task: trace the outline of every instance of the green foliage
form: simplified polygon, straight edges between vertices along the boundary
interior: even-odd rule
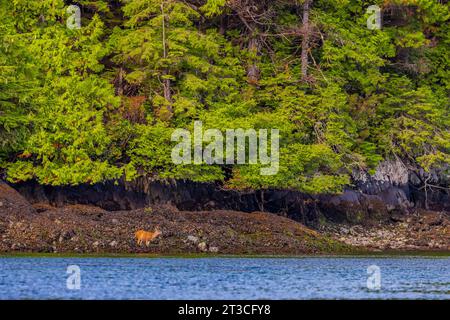
[[[9,15],[7,10],[0,10],[0,18],[2,22],[0,25],[0,163],[12,153],[20,151],[30,133],[30,117],[35,109],[33,100],[37,91],[39,90],[39,86],[36,80],[36,72],[32,55],[28,52],[23,40],[26,36],[16,31],[14,27],[15,23],[14,19]],[[10,4],[2,3],[2,7],[6,9]]]
[[[111,85],[97,74],[104,68],[100,61],[107,53],[102,43],[103,24],[98,16],[94,16],[90,23],[80,30],[71,30],[58,21],[66,17],[64,2],[45,2],[33,3],[17,1],[9,9],[10,13],[21,17],[17,24],[17,29],[27,32],[26,36],[16,37],[30,58],[36,75],[35,84],[39,91],[34,93],[31,102],[34,113],[27,115],[27,121],[33,129],[24,141],[19,159],[10,162],[6,165],[8,180],[17,181],[35,178],[41,183],[57,185],[87,183],[93,183],[122,176],[122,169],[107,162],[107,155],[110,138],[105,123],[104,114],[119,104]],[[37,27],[40,21],[46,25]]]
[[[220,181],[227,187],[241,189],[289,188],[311,193],[338,192],[351,183],[350,172],[357,167],[372,171],[383,158],[398,157],[412,166],[428,171],[450,164],[450,13],[448,2],[431,0],[406,0],[373,1],[388,15],[381,30],[369,30],[366,25],[368,1],[328,0],[312,0],[310,47],[308,53],[308,81],[302,81],[300,56],[302,36],[301,1],[246,2],[218,0],[187,1],[169,0],[75,1],[82,9],[82,28],[72,30],[66,27],[67,2],[60,0],[17,0],[0,2],[0,166],[10,182],[35,179],[44,184],[61,185],[99,182],[124,177],[130,181],[143,174],[159,179],[173,178],[200,181]],[[261,164],[227,165],[174,165],[171,158],[172,147],[171,134],[177,128],[193,129],[193,122],[201,119],[204,129],[216,128],[225,133],[226,129],[280,129],[280,160],[278,174],[271,176],[260,175]],[[258,69],[258,82],[247,81],[249,63]],[[257,39],[259,46],[250,48],[249,41]]]

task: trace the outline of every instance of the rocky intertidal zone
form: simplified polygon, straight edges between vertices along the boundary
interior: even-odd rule
[[[380,251],[397,250],[429,250],[450,251],[450,221],[448,213],[419,210],[407,215],[393,215],[390,221],[382,223],[366,225],[327,225],[321,226],[320,230],[325,234],[349,245],[364,247],[370,250]]]
[[[173,254],[205,253],[218,254],[305,254],[338,252],[342,253],[350,251],[351,247],[323,235],[289,219],[262,212],[246,213],[230,211],[192,212],[181,211],[168,207],[151,207],[136,210],[109,212],[96,207],[80,205],[73,205],[60,208],[50,208],[44,205],[34,205],[37,212],[26,217],[3,216],[0,222],[0,252],[96,253],[140,253]],[[163,233],[147,245],[137,245],[135,237],[136,230],[147,230],[151,232],[157,228]]]
[[[449,218],[446,212],[420,211],[412,211],[408,214],[392,214],[388,221],[376,222],[372,219],[361,225],[326,221],[313,230],[299,222],[276,214],[263,212],[245,212],[229,210],[189,211],[182,211],[173,206],[160,204],[132,210],[119,210],[113,211],[90,205],[75,204],[56,207],[47,203],[38,202],[32,204],[9,185],[0,182],[0,253],[21,253],[25,252],[83,254],[87,253],[98,254],[108,253],[119,254],[262,254],[277,255],[332,254],[358,253],[370,251],[436,250],[448,252],[450,249]],[[135,236],[136,231],[141,230],[152,232],[158,228],[163,233],[147,245],[138,245]]]
[[[203,211],[178,211],[175,207],[167,205],[150,206],[142,209],[119,211],[108,211],[98,207],[86,205],[67,205],[63,207],[56,207],[43,203],[36,203],[32,205],[12,188],[5,184],[0,184],[0,252],[6,253],[23,252],[58,253],[107,253],[130,254],[138,253],[175,254],[207,253],[212,254],[296,254],[345,253],[353,250],[350,246],[323,235],[299,223],[287,218],[268,213],[260,212],[247,213],[227,210]],[[151,232],[158,229],[163,233],[147,245],[138,245],[135,236],[136,230],[145,230]]]

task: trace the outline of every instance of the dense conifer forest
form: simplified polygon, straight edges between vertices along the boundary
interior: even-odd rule
[[[370,172],[384,159],[397,159],[425,180],[435,169],[448,170],[450,163],[450,3],[444,0],[168,0],[88,1],[33,0],[0,0],[0,175],[12,183],[34,179],[45,185],[64,185],[91,184],[125,177],[128,181],[144,175],[157,179],[171,178],[221,182],[227,187],[241,189],[287,188],[309,193],[338,192],[351,183],[351,174],[355,169]],[[201,121],[204,128],[280,129],[280,157],[278,174],[269,176],[259,175],[260,164],[175,165],[171,158],[173,130],[179,128],[193,129],[195,121]],[[381,9],[381,28],[369,28],[374,12],[366,9],[375,4]]]

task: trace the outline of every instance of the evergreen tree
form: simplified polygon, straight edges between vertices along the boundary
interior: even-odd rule
[[[74,13],[68,9],[69,2],[60,0],[0,1],[0,52],[0,166],[9,181],[35,179],[44,184],[61,185],[99,182],[122,177],[133,179],[140,175],[150,175],[158,179],[173,178],[200,181],[218,181],[231,188],[289,188],[311,193],[338,192],[351,183],[351,171],[357,168],[372,172],[380,161],[393,158],[401,160],[425,182],[434,170],[448,171],[450,163],[450,71],[449,1],[422,0],[356,1],[327,0],[277,1],[233,0],[187,0],[72,1],[81,8],[81,28],[69,28],[67,22]],[[280,129],[280,160],[278,174],[266,177],[260,174],[261,164],[207,164],[175,165],[171,159],[172,147],[171,134],[176,127],[193,131],[194,121],[202,121],[204,129],[271,129]],[[368,5],[379,5],[383,16],[381,29],[372,30],[367,27]]]

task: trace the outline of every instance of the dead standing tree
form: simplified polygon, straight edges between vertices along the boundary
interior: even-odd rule
[[[302,35],[301,66],[301,73],[302,81],[308,81],[308,57],[310,49],[309,45],[311,32],[309,15],[310,17],[310,9],[312,4],[312,0],[304,0],[303,6],[302,27]]]
[[[169,77],[168,78],[169,72],[167,67],[163,69],[163,91],[164,97],[167,102],[167,111],[170,117],[173,113],[172,104],[171,83]],[[166,60],[168,57],[168,44],[167,39],[166,30],[168,26],[168,19],[165,13],[165,1],[162,1],[160,6],[161,10],[162,20],[162,36],[163,54],[163,58]]]
[[[258,56],[263,46],[269,47],[268,46],[261,31],[263,28],[268,29],[270,25],[270,22],[274,15],[273,10],[269,7],[269,3],[265,1],[249,0],[231,0],[228,4],[231,10],[235,13],[246,28],[247,39],[247,48],[252,56],[249,63],[247,66],[247,80],[249,84],[256,85],[260,78],[260,71],[257,62],[256,56]]]
[[[297,29],[288,28],[280,32],[279,27],[274,24],[273,20],[276,15],[273,2],[250,0],[231,0],[228,4],[232,11],[236,13],[240,20],[245,26],[247,30],[248,39],[247,48],[251,52],[253,57],[259,54],[261,50],[264,46],[270,49],[265,39],[271,29],[278,30],[274,35],[281,36],[285,38],[291,35],[300,35],[302,40],[301,43],[301,80],[307,82],[311,80],[308,73],[309,63],[309,57],[311,54],[311,38],[313,35],[313,28],[310,22],[310,16],[313,0],[304,0],[302,4],[302,24],[301,28]],[[253,63],[249,63],[247,67],[247,78],[249,83],[253,84],[257,84],[260,76],[260,71],[254,58]]]

